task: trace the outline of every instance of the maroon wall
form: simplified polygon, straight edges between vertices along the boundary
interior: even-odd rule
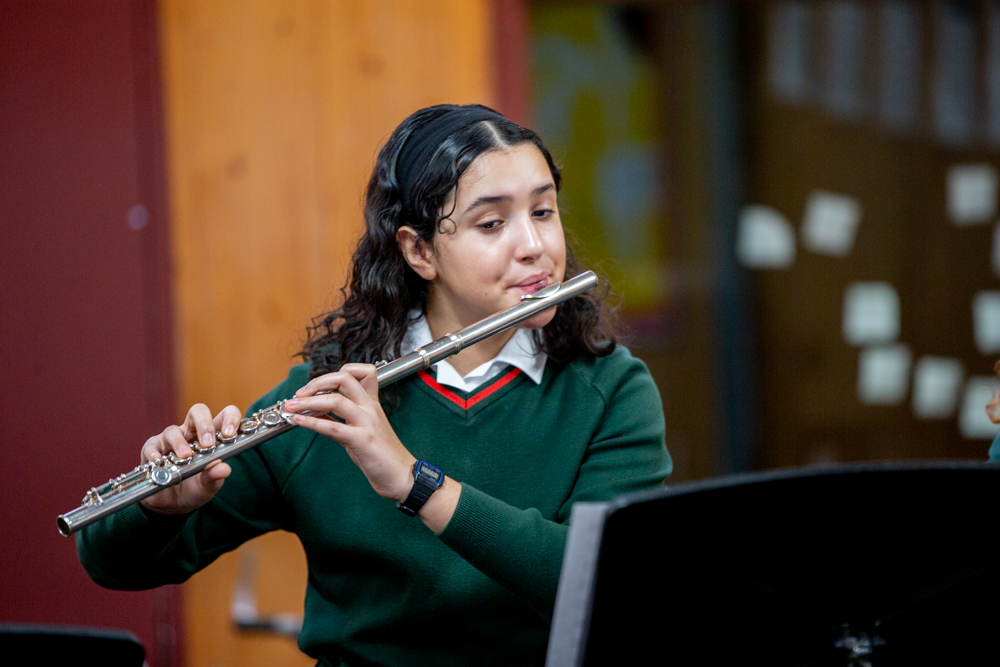
[[[75,541],[57,535],[55,516],[77,506],[86,489],[135,466],[143,439],[171,421],[169,283],[154,1],[150,0],[90,0],[75,2],[4,0],[0,5],[0,415],[0,622],[48,623],[127,628],[141,637],[154,667],[178,663],[176,591],[129,593],[106,591],[91,583],[76,560]]]
[[[496,78],[495,83],[497,90],[497,110],[519,124],[529,127],[534,126],[531,109],[531,99],[529,63],[530,48],[528,41],[529,22],[527,0],[494,0],[494,49],[493,60]]]

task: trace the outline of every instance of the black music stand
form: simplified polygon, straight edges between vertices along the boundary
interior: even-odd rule
[[[547,667],[574,667],[615,664],[764,664],[773,666],[842,665],[1000,664],[1000,600],[995,561],[999,560],[996,517],[1000,507],[1000,465],[950,462],[901,462],[884,464],[795,469],[721,478],[622,497],[609,503],[579,503],[574,507],[549,643]]]
[[[142,667],[145,663],[145,651],[138,639],[129,631],[84,627],[8,624],[0,624],[0,655],[14,664],[35,665],[100,665],[108,667]]]

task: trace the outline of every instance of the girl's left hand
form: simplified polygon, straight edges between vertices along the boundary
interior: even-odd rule
[[[317,416],[296,415],[294,419],[296,424],[328,437],[340,443],[380,496],[403,502],[413,486],[412,467],[416,460],[396,436],[378,400],[378,383],[375,368],[372,364],[345,364],[340,370],[314,379],[298,390],[293,398],[285,402],[284,409],[290,413],[315,412]],[[328,412],[342,419],[344,424],[325,417]]]

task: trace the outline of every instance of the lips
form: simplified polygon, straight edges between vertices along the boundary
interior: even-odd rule
[[[548,273],[541,273],[530,276],[516,285],[514,286],[527,293],[532,293],[545,287],[548,283]]]

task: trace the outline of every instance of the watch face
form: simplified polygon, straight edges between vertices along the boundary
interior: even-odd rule
[[[443,472],[439,469],[425,461],[419,461],[414,476],[422,474],[426,476],[436,484],[440,485],[443,478]]]

